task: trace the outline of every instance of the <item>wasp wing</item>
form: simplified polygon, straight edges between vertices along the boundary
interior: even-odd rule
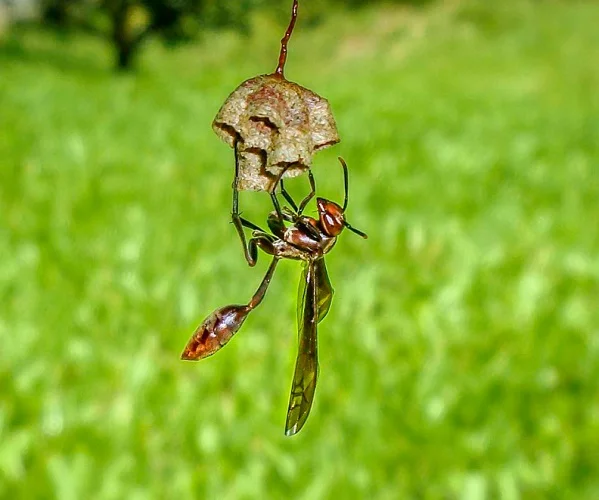
[[[317,300],[318,314],[318,322],[321,322],[328,313],[330,308],[334,292],[328,274],[324,258],[315,261],[314,264],[315,271]]]
[[[317,284],[316,288],[318,313],[318,322],[320,322],[325,318],[329,311],[334,293],[328,274],[324,259],[319,259],[314,262],[314,274]],[[297,316],[298,332],[301,336],[301,328],[298,326],[302,324],[306,297],[308,276],[309,264],[305,263],[299,283],[297,305]]]
[[[285,429],[285,435],[294,435],[302,428],[308,417],[313,401],[316,386],[318,371],[317,348],[317,325],[320,314],[317,295],[319,287],[315,264],[312,260],[305,265],[300,284],[300,291],[298,299],[298,329],[299,339],[298,353],[292,385]]]

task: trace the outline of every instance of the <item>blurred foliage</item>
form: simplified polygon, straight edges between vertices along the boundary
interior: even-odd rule
[[[114,47],[116,56],[116,66],[120,69],[130,68],[141,43],[150,35],[160,36],[168,45],[197,38],[205,29],[232,27],[247,34],[252,13],[257,10],[266,11],[287,20],[292,5],[292,1],[270,0],[241,0],[233,2],[224,2],[216,0],[41,0],[42,20],[49,25],[61,29],[78,27],[93,31],[110,40]],[[331,2],[327,0],[314,0],[310,2],[300,2],[301,14],[307,24],[320,23],[333,6],[342,6],[351,8],[373,4],[364,0],[338,0]],[[427,0],[395,0],[399,3],[417,5],[426,4]]]
[[[472,2],[468,0],[411,9],[390,5],[351,12],[340,10],[315,28],[296,31],[286,74],[330,99],[343,141],[314,158],[318,194],[337,201],[342,195],[342,177],[335,155],[343,155],[350,166],[349,221],[369,233],[368,241],[344,233],[327,261],[336,294],[328,317],[319,326],[320,377],[314,407],[306,427],[293,440],[282,436],[296,347],[295,306],[299,265],[281,263],[265,300],[231,342],[215,356],[194,365],[177,359],[194,327],[215,307],[248,299],[262,277],[268,258],[249,269],[230,220],[233,161],[231,150],[214,136],[210,123],[227,94],[244,79],[275,67],[282,22],[255,15],[247,38],[231,31],[206,32],[202,42],[168,50],[154,42],[139,57],[137,73],[116,75],[109,70],[112,54],[104,42],[80,33],[57,34],[35,29],[15,31],[0,47],[0,499],[128,499],[367,498],[380,499],[596,499],[599,488],[599,180],[596,161],[599,157],[599,4],[590,2]],[[272,205],[265,193],[242,193],[244,216],[261,225]],[[286,185],[297,199],[309,189],[305,176]]]
[[[200,0],[42,0],[42,19],[49,24],[58,28],[81,28],[104,37],[112,43],[115,51],[116,65],[119,69],[127,69],[131,67],[135,56],[142,42],[150,35],[159,36],[168,43],[192,39],[198,30],[198,21],[205,13],[205,8],[209,2]]]

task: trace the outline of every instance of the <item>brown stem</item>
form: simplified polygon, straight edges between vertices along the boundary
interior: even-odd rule
[[[287,56],[287,46],[295,25],[297,17],[298,4],[298,0],[294,0],[293,2],[291,19],[287,29],[284,36],[281,40],[281,46],[277,69],[275,71],[275,75],[279,76],[284,79],[284,67],[286,62]]]

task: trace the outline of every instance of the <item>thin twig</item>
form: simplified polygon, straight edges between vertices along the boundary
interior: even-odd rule
[[[285,79],[284,74],[284,67],[286,62],[287,56],[287,47],[288,43],[293,31],[297,17],[298,4],[298,0],[294,0],[293,3],[291,19],[287,29],[284,36],[281,40],[281,46],[277,69],[276,67],[275,74]]]

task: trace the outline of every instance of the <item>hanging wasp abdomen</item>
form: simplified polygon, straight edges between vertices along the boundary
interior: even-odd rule
[[[182,354],[180,359],[189,360],[200,360],[213,354],[226,344],[242,325],[251,309],[248,305],[230,305],[218,309],[211,313],[196,330],[189,341]]]

